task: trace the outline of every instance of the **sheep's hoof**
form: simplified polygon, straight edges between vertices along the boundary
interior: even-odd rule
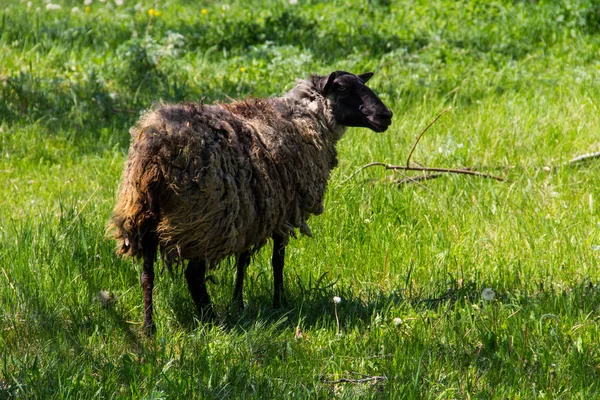
[[[156,333],[156,329],[155,325],[151,322],[149,323],[144,323],[143,330],[145,335],[148,336],[152,336]]]
[[[274,309],[278,309],[282,308],[287,305],[287,301],[286,300],[283,296],[277,296],[279,297],[275,297],[273,303],[273,307]]]
[[[245,307],[244,308],[244,303],[242,298],[234,298],[232,303],[233,307],[240,311],[243,311]]]
[[[216,317],[214,312],[212,306],[209,304],[198,309],[199,320],[202,322],[211,322],[216,319],[214,318]]]

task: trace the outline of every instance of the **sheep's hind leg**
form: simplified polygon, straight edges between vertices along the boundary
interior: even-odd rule
[[[273,308],[280,308],[283,300],[283,271],[285,255],[285,246],[283,237],[279,235],[273,235],[273,242],[274,240],[273,248],[272,263],[274,282],[274,293]]]
[[[185,275],[189,291],[198,311],[201,320],[213,319],[213,312],[210,299],[206,287],[206,281],[205,277],[206,269],[206,264],[204,261],[190,260],[185,271]]]
[[[235,287],[233,297],[233,302],[240,310],[244,310],[243,297],[243,285],[244,281],[245,271],[249,264],[251,259],[250,252],[243,252],[237,257],[236,262],[237,267],[236,276]]]
[[[143,269],[141,279],[144,301],[144,323],[143,327],[146,334],[151,334],[155,332],[155,328],[152,315],[153,311],[152,297],[152,293],[154,285],[154,262],[156,257],[158,244],[154,234],[149,233],[145,235],[142,241],[143,257]]]

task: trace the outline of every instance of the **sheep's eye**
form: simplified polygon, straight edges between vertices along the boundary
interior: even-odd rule
[[[347,88],[343,86],[339,86],[337,89],[338,91],[343,92],[347,90]]]

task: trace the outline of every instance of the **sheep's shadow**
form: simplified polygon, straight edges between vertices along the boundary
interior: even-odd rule
[[[476,301],[478,290],[474,281],[458,285],[456,281],[451,281],[446,291],[438,296],[429,297],[418,294],[414,295],[404,288],[385,290],[374,290],[365,294],[364,290],[351,287],[337,288],[337,279],[329,282],[323,281],[324,275],[314,281],[310,277],[304,286],[297,275],[295,284],[289,281],[288,290],[281,308],[273,308],[270,290],[260,290],[249,297],[242,311],[230,299],[223,303],[213,304],[217,316],[208,322],[217,324],[227,331],[246,331],[258,323],[264,326],[277,326],[277,329],[293,329],[300,324],[305,329],[327,325],[336,326],[336,312],[341,331],[369,325],[377,315],[383,316],[389,314],[389,310],[405,304],[417,309],[426,310],[437,309],[441,307],[453,307],[457,300],[472,302]],[[169,308],[173,314],[175,323],[182,328],[192,331],[208,321],[200,321],[190,296],[184,291],[176,291],[168,296]],[[340,302],[335,305],[333,297],[340,297]]]

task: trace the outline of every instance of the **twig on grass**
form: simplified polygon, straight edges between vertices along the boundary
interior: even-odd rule
[[[587,153],[576,157],[570,160],[564,164],[562,165],[572,165],[578,163],[584,162],[593,159],[600,158],[600,151],[598,152]]]
[[[379,162],[373,162],[362,166],[348,177],[342,184],[346,183],[353,178],[360,172],[368,168],[375,166],[383,166],[387,170],[394,170],[430,172],[435,172],[432,174],[427,174],[417,177],[405,177],[404,179],[393,181],[398,185],[413,183],[417,183],[424,180],[435,179],[446,173],[450,173],[467,175],[496,180],[504,182],[505,178],[481,172],[475,171],[470,168],[449,168],[418,166],[411,166],[410,162],[417,145],[427,130],[444,114],[452,108],[448,107],[438,114],[417,137],[411,149],[407,158],[406,165],[396,165]]]
[[[121,112],[133,114],[139,114],[139,112],[138,110],[123,108],[117,107],[113,107],[112,110],[114,112]]]
[[[375,166],[382,166],[386,169],[394,170],[415,171],[436,172],[445,173],[449,173],[462,174],[492,179],[500,181],[505,181],[505,178],[497,176],[468,169],[441,168],[435,167],[416,167],[397,165],[388,164],[380,162],[373,162],[363,166],[349,176],[346,181],[351,179],[360,172],[365,169]]]
[[[392,183],[399,185],[414,183],[417,183],[422,181],[435,179],[440,177],[444,175],[440,173],[435,173],[437,174],[427,174],[419,176],[407,177],[403,178],[403,179],[396,180]]]
[[[349,378],[342,378],[335,380],[328,380],[323,377],[321,378],[322,382],[330,384],[347,383],[352,383],[356,384],[365,383],[370,383],[374,385],[382,381],[386,381],[389,379],[385,376],[366,376],[368,377],[355,379]]]
[[[407,159],[406,166],[409,167],[410,165],[410,160],[415,149],[421,138],[424,134],[441,116],[452,108],[453,107],[449,107],[445,109],[435,117],[425,129],[420,133],[412,147]]]

